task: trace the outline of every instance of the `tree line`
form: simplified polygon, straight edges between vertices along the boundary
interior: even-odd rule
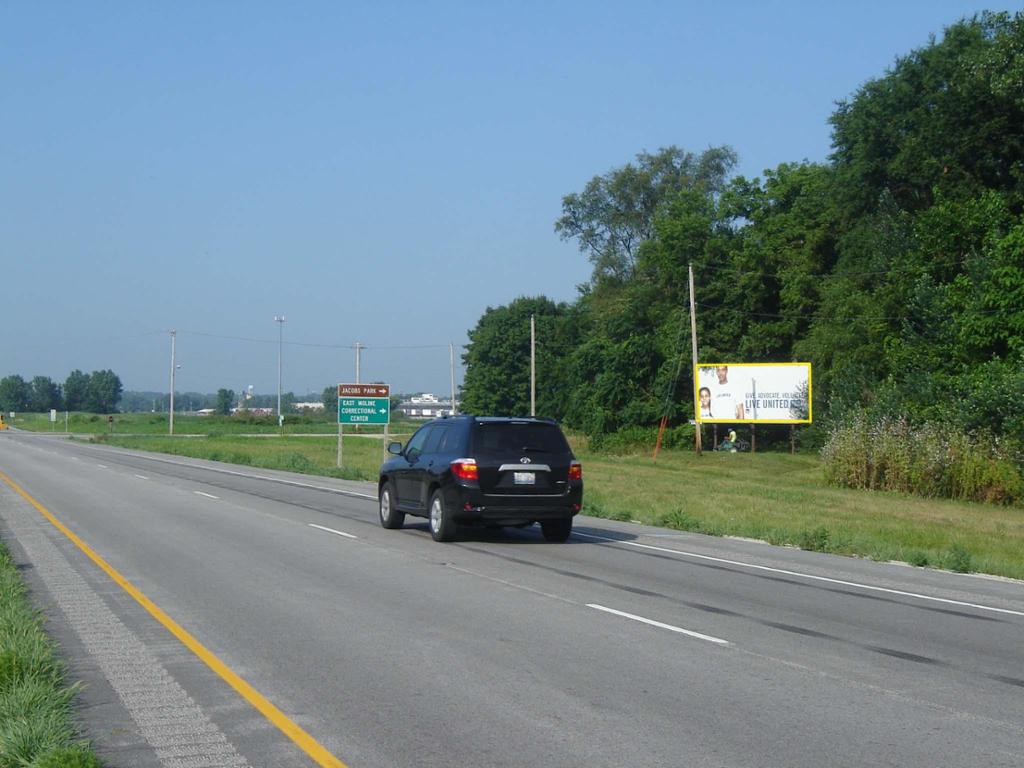
[[[578,192],[565,195],[555,231],[575,243],[592,264],[592,275],[572,303],[527,296],[486,311],[469,334],[462,408],[479,413],[526,413],[529,409],[529,316],[535,315],[538,329],[538,414],[557,418],[594,436],[655,423],[666,414],[678,424],[692,417],[687,270],[693,264],[700,360],[748,362],[811,361],[814,373],[814,411],[819,425],[836,424],[856,413],[947,424],[959,429],[1015,439],[1024,432],[1024,82],[1024,14],[984,13],[949,26],[940,38],[900,58],[880,77],[869,80],[831,113],[832,153],[827,162],[786,162],[751,180],[733,173],[738,158],[729,146],[693,153],[674,147],[637,155],[635,160],[592,179]]]
[[[30,381],[16,374],[0,378],[0,412],[46,412],[52,409],[74,411],[83,411],[106,414],[115,412],[123,391],[121,380],[111,369],[99,370],[88,374],[76,369],[70,373],[62,384],[55,382],[48,376],[35,376]]]

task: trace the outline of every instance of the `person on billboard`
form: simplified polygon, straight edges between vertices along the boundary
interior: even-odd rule
[[[742,395],[737,396],[734,386],[728,382],[728,366],[721,365],[716,367],[716,373],[718,380],[718,384],[715,389],[713,397],[712,407],[718,418],[731,419],[744,419],[744,405]]]
[[[707,387],[700,387],[699,391],[700,413],[701,419],[705,419],[712,418],[711,404],[712,400],[711,390]]]

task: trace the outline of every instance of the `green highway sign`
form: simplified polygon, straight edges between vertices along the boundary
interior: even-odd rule
[[[338,421],[339,425],[370,424],[390,424],[390,408],[389,387],[385,385],[369,385],[350,384],[338,386]]]

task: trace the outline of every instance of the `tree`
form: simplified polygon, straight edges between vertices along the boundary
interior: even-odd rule
[[[7,412],[20,412],[28,409],[31,391],[30,385],[19,375],[10,375],[0,380],[0,411]]]
[[[119,377],[110,369],[99,371],[94,371],[89,377],[85,403],[85,409],[91,412],[104,414],[115,412],[123,389]]]
[[[70,411],[81,411],[86,409],[86,401],[88,396],[89,384],[89,375],[77,369],[71,372],[65,381],[63,390],[64,392],[65,408]]]
[[[508,305],[487,309],[471,332],[463,359],[466,370],[460,401],[460,411],[485,415],[528,415],[530,411],[530,316],[535,315],[538,335],[537,352],[537,415],[561,418],[565,411],[566,403],[563,394],[567,384],[567,364],[573,341],[571,329],[568,325],[569,307],[541,297],[519,297]]]
[[[1019,129],[1024,122],[1024,14],[985,13],[947,28],[943,38],[900,58],[886,76],[866,82],[851,100],[843,101],[832,116],[834,161],[842,180],[840,191],[848,215],[852,217],[874,210],[881,194],[886,191],[903,210],[922,210],[933,205],[936,190],[952,198],[992,189],[1009,192],[1019,213],[1024,191],[1024,133]]]
[[[223,415],[229,415],[235,400],[235,395],[234,390],[222,388],[217,391],[215,408],[217,413]]]
[[[337,413],[338,407],[338,387],[335,385],[324,388],[321,398],[324,406],[324,412],[328,414],[332,413]]]
[[[720,192],[737,159],[733,150],[726,146],[709,148],[697,156],[672,145],[653,154],[642,152],[636,156],[636,165],[630,163],[589,180],[581,193],[572,193],[562,198],[563,215],[555,222],[555,229],[564,240],[577,238],[581,252],[586,253],[594,267],[592,282],[628,280],[632,275],[641,244],[652,237],[654,217],[661,205],[682,190],[702,190],[712,194]]]
[[[29,399],[29,409],[35,412],[47,412],[52,409],[61,409],[61,388],[47,376],[35,376],[31,383],[31,391]]]

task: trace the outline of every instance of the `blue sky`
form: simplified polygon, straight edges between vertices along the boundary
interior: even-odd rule
[[[784,161],[825,160],[830,150],[828,119],[835,103],[961,16],[1008,6],[917,0],[904,2],[360,3],[123,3],[7,2],[0,7],[0,272],[4,324],[0,374],[47,375],[62,381],[70,370],[113,368],[128,389],[168,389],[170,328],[178,328],[179,390],[255,387],[258,392],[277,391],[277,314],[285,314],[284,388],[298,393],[354,378],[353,342],[363,342],[362,379],[388,381],[397,391],[448,391],[448,342],[460,345],[486,308],[538,293],[570,301],[591,270],[586,258],[552,231],[562,196],[643,151],[674,144],[693,151],[728,143],[740,156],[739,172],[752,177]]]

